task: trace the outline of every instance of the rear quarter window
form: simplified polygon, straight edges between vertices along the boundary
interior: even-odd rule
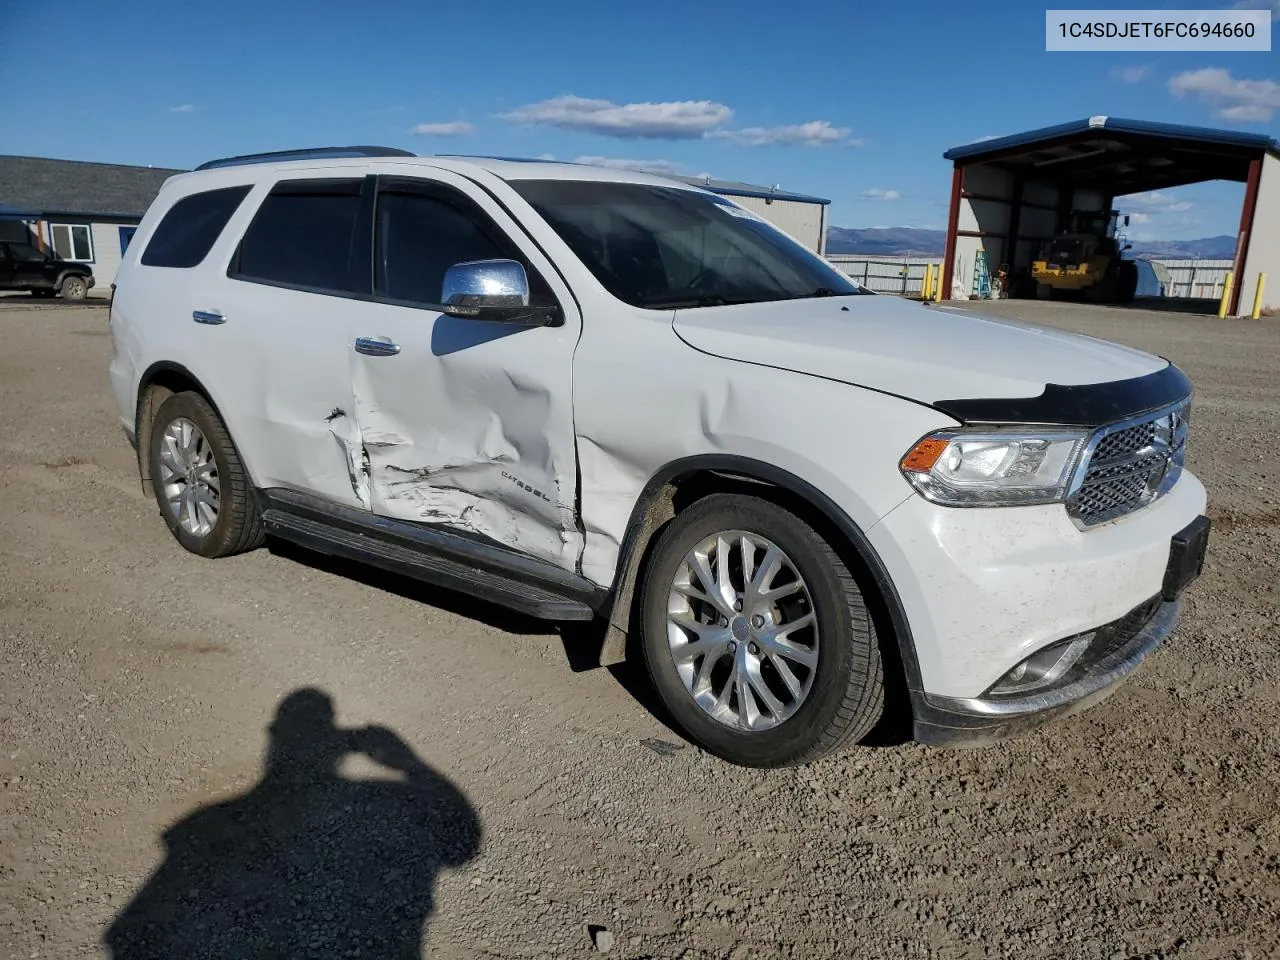
[[[148,242],[139,262],[145,266],[180,268],[193,268],[204,260],[229,220],[251,189],[251,185],[240,185],[192,194],[176,202],[163,217]]]

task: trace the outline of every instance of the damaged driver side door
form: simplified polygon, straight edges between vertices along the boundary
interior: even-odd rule
[[[464,534],[475,535],[576,572],[583,541],[577,520],[576,457],[572,403],[572,360],[581,324],[574,300],[549,262],[499,205],[468,180],[442,170],[429,176],[379,177],[374,208],[374,301],[356,305],[351,358],[353,409],[364,452],[369,508],[379,517],[444,526]],[[532,326],[454,317],[441,312],[444,272],[459,262],[511,258],[525,266],[533,303],[556,307],[558,325]]]

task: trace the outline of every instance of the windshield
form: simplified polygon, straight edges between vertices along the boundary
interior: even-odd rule
[[[642,184],[586,181],[525,180],[512,182],[513,188],[536,209],[609,292],[626,303],[649,309],[685,308],[827,296],[862,295],[862,290],[842,273],[759,218],[717,196],[695,191]]]

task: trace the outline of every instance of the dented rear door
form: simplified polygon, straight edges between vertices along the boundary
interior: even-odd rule
[[[373,302],[354,304],[355,335],[350,346],[352,409],[362,445],[368,505],[375,514],[405,521],[443,525],[492,540],[570,570],[577,570],[583,545],[577,517],[576,461],[572,401],[572,361],[581,321],[568,289],[543,255],[496,202],[464,177],[433,169],[430,176],[379,177],[374,217],[375,296]],[[443,272],[455,262],[508,256],[526,265],[535,302],[551,299],[561,307],[562,326],[524,327],[450,317],[439,311]]]

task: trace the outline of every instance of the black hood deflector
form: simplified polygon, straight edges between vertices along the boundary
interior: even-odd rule
[[[1098,427],[1179,402],[1192,394],[1192,383],[1180,369],[1170,363],[1162,369],[1141,377],[1109,382],[1078,385],[1048,384],[1039,396],[1026,398],[963,399],[934,401],[934,407],[965,423],[1020,424],[1043,424],[1090,427]]]

